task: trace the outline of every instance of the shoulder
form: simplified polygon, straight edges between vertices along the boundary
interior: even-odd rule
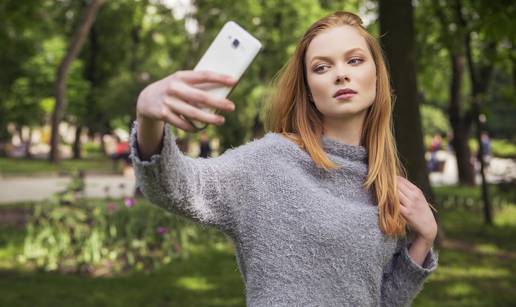
[[[294,154],[298,155],[298,151],[303,151],[295,143],[279,133],[269,132],[259,139],[254,139],[237,147],[233,147],[226,150],[221,156],[229,156],[242,158],[246,161],[253,161],[258,162],[271,163],[285,157],[290,157]]]

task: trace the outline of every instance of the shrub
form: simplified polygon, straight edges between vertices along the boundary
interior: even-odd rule
[[[37,206],[27,225],[27,235],[25,239],[23,253],[19,258],[19,262],[42,270],[92,274],[93,275],[108,275],[136,270],[151,270],[169,262],[178,257],[187,257],[189,253],[189,242],[196,239],[198,232],[194,224],[185,219],[168,213],[143,201],[128,197],[121,200],[112,200],[108,198],[95,201],[89,200],[83,197],[84,184],[82,176],[77,176],[63,192],[57,194],[50,200]]]

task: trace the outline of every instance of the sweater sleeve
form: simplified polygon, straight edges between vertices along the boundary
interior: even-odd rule
[[[396,252],[384,270],[381,288],[381,306],[387,307],[410,306],[411,302],[422,289],[425,281],[432,272],[436,270],[438,263],[438,254],[432,247],[421,266],[414,262],[410,257],[408,251],[411,245],[408,241],[406,237],[398,239],[398,247]]]
[[[234,222],[229,189],[238,182],[236,176],[240,159],[238,150],[230,149],[220,156],[215,158],[199,158],[195,159],[182,154],[176,144],[176,138],[171,131],[169,124],[165,124],[161,152],[152,156],[148,161],[142,161],[138,150],[137,135],[137,122],[134,123],[131,133],[131,157],[135,171],[136,185],[151,202],[171,212],[188,218],[203,225],[212,226],[227,233],[233,230]]]

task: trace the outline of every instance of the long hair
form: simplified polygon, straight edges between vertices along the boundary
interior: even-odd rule
[[[364,123],[360,142],[366,148],[368,156],[368,174],[363,186],[368,190],[372,188],[378,204],[379,218],[379,226],[383,233],[389,235],[405,235],[407,224],[400,211],[400,203],[397,193],[397,175],[406,177],[404,169],[399,159],[393,132],[391,87],[388,73],[380,44],[364,27],[361,19],[357,15],[347,12],[338,11],[315,22],[306,32],[299,43],[293,55],[284,67],[278,72],[273,81],[273,91],[269,100],[270,104],[266,129],[273,132],[280,133],[296,143],[307,152],[318,167],[328,171],[338,167],[328,157],[324,151],[320,142],[323,132],[323,116],[309,99],[309,91],[305,67],[305,55],[308,47],[315,36],[331,27],[345,25],[351,26],[358,30],[365,40],[374,60],[376,68],[376,97],[372,105],[368,108]]]

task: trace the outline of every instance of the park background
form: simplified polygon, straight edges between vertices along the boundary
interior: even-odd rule
[[[234,20],[262,41],[264,48],[229,98],[236,103],[236,111],[227,115],[224,126],[210,126],[203,136],[175,130],[180,148],[190,157],[202,156],[201,143],[212,157],[264,134],[267,95],[272,78],[292,54],[298,40],[313,21],[336,10],[348,10],[362,16],[366,27],[380,39],[389,63],[396,98],[394,117],[397,144],[411,180],[420,187],[438,210],[439,235],[436,246],[440,254],[440,267],[429,279],[413,306],[514,306],[516,302],[516,180],[516,93],[516,5],[513,1],[491,0],[412,1],[408,0],[381,1],[177,0],[40,0],[0,0],[0,306],[245,306],[243,287],[233,253],[234,247],[222,234],[167,213],[146,202],[135,190],[132,168],[124,162],[128,133],[135,116],[137,94],[148,84],[181,69],[191,69],[227,19]]]

